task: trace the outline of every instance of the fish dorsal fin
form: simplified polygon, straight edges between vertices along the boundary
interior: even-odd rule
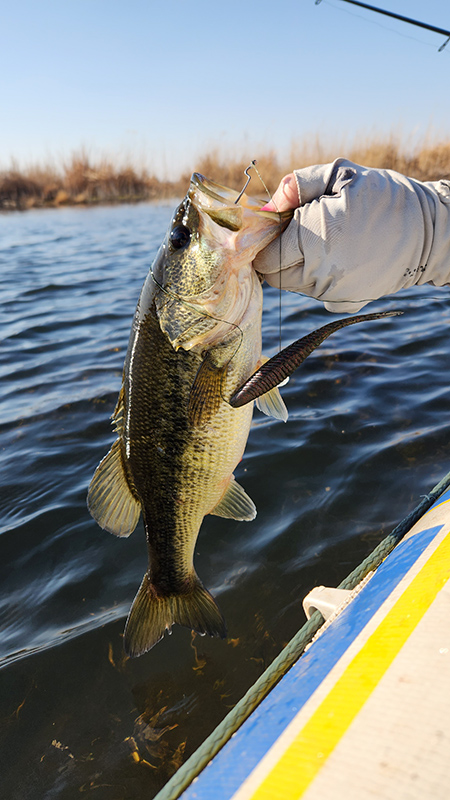
[[[220,501],[217,505],[210,513],[217,516],[243,521],[252,521],[256,516],[256,507],[251,499],[240,485],[235,480],[233,475],[225,493]]]
[[[288,418],[288,411],[280,393],[277,385],[268,392],[262,395],[256,399],[256,406],[261,412],[267,415],[286,422]],[[260,362],[260,366],[268,361],[268,358],[263,356]]]
[[[234,207],[227,207],[218,209],[210,208],[205,208],[204,210],[212,220],[222,227],[224,227],[232,231],[237,231],[241,229],[243,223],[242,206],[236,206]]]
[[[89,487],[87,502],[90,513],[101,527],[118,536],[128,537],[137,525],[141,510],[140,502],[131,493],[124,471],[120,449],[120,440],[116,440],[111,449],[97,467]]]
[[[217,368],[212,362],[208,355],[206,355],[196,374],[190,393],[188,410],[189,420],[192,425],[196,426],[209,421],[218,410],[221,400],[221,384],[225,368]]]

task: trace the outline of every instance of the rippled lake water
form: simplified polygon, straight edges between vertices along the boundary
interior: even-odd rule
[[[450,468],[448,399],[450,298],[449,290],[423,286],[370,305],[367,310],[403,309],[405,315],[340,330],[306,361],[282,391],[291,416],[286,424],[255,413],[247,449],[235,475],[259,508],[255,522],[241,523],[207,516],[196,547],[196,570],[219,601],[227,621],[229,638],[224,641],[195,636],[179,626],[149,653],[136,660],[126,660],[121,649],[125,617],[147,565],[142,523],[129,539],[120,540],[101,530],[86,512],[85,496],[93,471],[113,440],[109,417],[115,405],[132,317],[143,280],[171,217],[173,204],[46,210],[0,214],[0,483],[0,648],[0,794],[10,800],[93,797],[97,800],[148,800],[226,714],[304,622],[301,600],[314,585],[337,585]],[[284,345],[334,318],[315,301],[284,293],[282,300],[282,333]],[[267,289],[263,322],[264,352],[273,355],[278,344],[278,293]]]

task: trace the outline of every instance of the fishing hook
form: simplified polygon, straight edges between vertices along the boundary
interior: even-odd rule
[[[251,179],[251,177],[249,174],[249,170],[257,164],[256,160],[252,160],[248,167],[244,170],[244,174],[246,175],[247,179],[247,180],[244,186],[234,202],[234,204],[237,204],[244,193]]]

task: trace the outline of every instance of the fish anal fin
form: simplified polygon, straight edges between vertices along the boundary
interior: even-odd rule
[[[194,572],[189,583],[189,588],[184,592],[171,595],[162,595],[152,583],[147,572],[129,612],[124,635],[124,649],[128,656],[135,657],[141,655],[151,649],[164,635],[166,630],[170,630],[173,624],[177,623],[199,633],[226,638],[226,628],[224,619],[214,599],[202,584]]]
[[[87,502],[90,513],[101,527],[118,536],[128,537],[135,528],[139,519],[141,508],[139,501],[134,497],[129,487],[124,471],[120,448],[120,440],[116,440],[111,449],[97,467],[89,487]]]
[[[210,420],[218,410],[222,399],[221,392],[222,379],[225,367],[219,368],[214,365],[208,356],[205,356],[198,370],[191,389],[189,400],[188,411],[189,421],[193,426],[197,426]]]
[[[242,487],[235,481],[234,476],[232,476],[226,491],[220,501],[210,513],[214,515],[241,521],[252,521],[256,516],[256,508],[253,502]]]

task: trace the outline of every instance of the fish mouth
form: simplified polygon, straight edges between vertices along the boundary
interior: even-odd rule
[[[168,337],[174,349],[194,350],[215,344],[219,341],[232,339],[236,335],[259,280],[251,265],[255,254],[284,229],[293,215],[290,211],[287,215],[272,211],[261,211],[265,201],[223,186],[196,172],[192,175],[188,192],[173,218],[167,241],[167,250],[162,252],[160,266],[164,274],[168,253],[168,272],[160,282],[161,291],[155,301],[161,328]],[[189,247],[180,258],[170,250],[170,232],[179,226],[186,226],[192,233]]]
[[[294,211],[289,209],[282,212],[262,210],[263,206],[267,204],[270,197],[262,198],[255,195],[250,196],[243,192],[228,188],[209,179],[199,173],[192,173],[188,197],[200,211],[204,211],[214,219],[214,211],[225,208],[230,209],[230,214],[240,218],[242,211],[258,212],[258,217],[277,221],[284,229],[292,218]],[[229,227],[233,228],[232,223]]]
[[[229,188],[215,182],[198,173],[194,173],[191,178],[191,186],[204,194],[211,200],[226,206],[236,205],[239,197],[239,204],[256,211],[268,202],[266,200],[252,196],[250,197],[244,193],[240,197],[240,192]]]

